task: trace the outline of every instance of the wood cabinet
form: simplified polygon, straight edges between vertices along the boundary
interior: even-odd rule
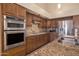
[[[77,16],[73,16],[73,19],[74,27],[79,28],[79,15],[75,15]]]
[[[24,56],[25,54],[25,46],[23,45],[24,46],[19,46],[5,51],[3,52],[3,56]]]
[[[27,54],[33,51],[43,45],[49,42],[48,37],[50,36],[47,34],[42,34],[40,35],[36,35],[27,37],[26,40],[26,54]]]
[[[26,19],[26,8],[25,8],[21,6],[17,5],[17,17],[19,17],[25,19]]]
[[[36,37],[34,36],[29,36],[31,37],[27,37],[26,40],[26,54],[32,52],[35,48],[36,50],[36,44],[37,46],[36,41]]]
[[[25,19],[26,17],[26,8],[23,7],[17,4],[13,3],[6,3],[2,4],[2,9],[3,15],[7,15],[14,16]]]
[[[46,20],[42,18],[39,25],[40,28],[47,28],[47,20]]]
[[[41,21],[41,18],[39,16],[33,15],[33,20],[36,21]]]
[[[55,32],[50,32],[50,42],[58,38],[58,34]]]
[[[31,27],[32,25],[33,15],[29,13],[27,13],[26,20],[27,24],[26,22],[27,27]]]
[[[13,3],[6,3],[2,4],[2,9],[3,15],[9,15],[16,16],[17,14],[17,8],[15,4]]]
[[[0,3],[0,55],[0,57],[3,49],[3,24],[4,20],[3,22],[2,12],[2,8],[1,7],[2,7]]]
[[[56,20],[47,20],[47,28],[54,28],[58,27],[58,21]]]
[[[47,20],[47,28],[51,28],[51,21],[49,20]]]
[[[46,30],[47,26],[47,20],[45,19],[43,19],[43,25],[42,23],[43,28],[45,28]]]
[[[40,28],[46,28],[47,26],[47,20],[44,19],[38,16],[36,16],[30,13],[27,13],[27,17],[26,15],[27,21],[26,19],[27,23],[27,25],[26,23],[27,27],[31,27],[32,25],[32,21],[40,22],[38,24],[39,29]]]
[[[51,20],[51,26],[52,28],[56,28],[58,25],[57,20]]]

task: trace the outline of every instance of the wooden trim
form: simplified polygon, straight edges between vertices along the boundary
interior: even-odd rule
[[[2,9],[2,4],[0,4],[0,52],[1,54],[0,55],[2,55],[3,49],[3,42],[4,36],[3,29],[4,27],[3,22]]]
[[[48,18],[47,17],[43,17],[43,16],[29,9],[27,9],[27,13],[29,13],[35,16],[40,18],[45,19],[47,20]]]

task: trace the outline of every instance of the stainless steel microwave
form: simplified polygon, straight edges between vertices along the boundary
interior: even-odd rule
[[[17,18],[14,16],[8,16],[4,15],[4,30],[24,30],[25,28],[26,20],[18,18]]]

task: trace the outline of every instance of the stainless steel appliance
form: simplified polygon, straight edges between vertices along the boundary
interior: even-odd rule
[[[74,31],[73,24],[73,20],[67,20],[69,19],[65,20],[62,20],[58,21],[58,26],[59,24],[58,28],[59,36],[69,36],[74,35]]]
[[[17,18],[14,16],[8,16],[4,15],[4,30],[24,30],[25,28],[25,20],[23,19]]]
[[[4,50],[5,50],[16,47],[17,46],[23,45],[24,44],[25,34],[24,32],[26,31],[4,31]]]
[[[5,50],[16,47],[17,46],[23,45],[24,44],[25,34],[25,24],[26,24],[24,19],[21,19],[14,16],[8,16],[4,15],[4,50]]]

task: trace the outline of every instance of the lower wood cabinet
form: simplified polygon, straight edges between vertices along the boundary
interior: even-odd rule
[[[50,32],[50,42],[58,38],[58,33],[54,32]]]
[[[49,38],[48,40],[49,36],[49,34],[40,34],[42,35],[37,35],[26,37],[26,54],[27,54],[33,51],[43,45],[49,42]]]
[[[2,55],[5,56],[24,56],[25,54],[25,46],[23,45],[24,46],[19,46],[15,48],[13,48],[3,52]]]
[[[26,39],[26,54],[29,53],[35,49],[37,44],[36,43],[36,37],[32,36],[28,37]]]

